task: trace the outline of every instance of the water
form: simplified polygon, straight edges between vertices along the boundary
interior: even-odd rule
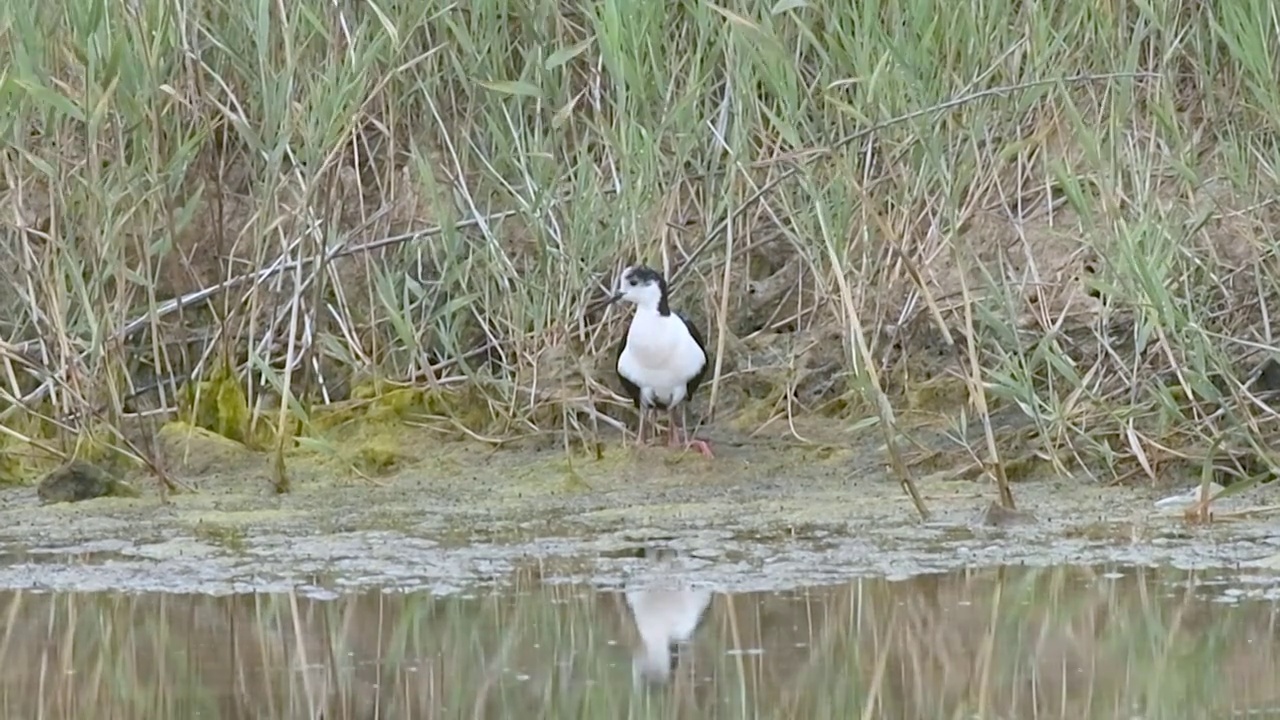
[[[695,565],[666,554],[636,558],[626,571],[592,575],[599,558],[521,564],[516,570],[450,591],[363,590],[348,592],[206,594],[8,591],[0,594],[5,631],[0,639],[0,716],[7,718],[650,718],[1113,718],[1280,717],[1280,586],[1274,576],[1225,570],[1179,570],[1117,565],[961,570],[896,580],[869,578],[764,591],[727,592],[699,579]],[[692,627],[692,636],[669,652],[664,639]]]

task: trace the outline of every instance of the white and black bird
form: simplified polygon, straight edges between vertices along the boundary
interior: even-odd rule
[[[667,410],[669,415],[668,445],[674,447],[680,444],[676,430],[676,408],[680,409],[680,428],[687,436],[686,409],[689,400],[702,382],[709,366],[709,359],[701,332],[692,322],[669,306],[667,285],[660,272],[643,265],[624,268],[610,302],[624,301],[634,304],[636,308],[627,333],[618,344],[615,361],[618,378],[640,415],[637,444],[644,444],[645,417],[649,409]],[[706,441],[685,437],[685,444],[708,457],[714,457]]]

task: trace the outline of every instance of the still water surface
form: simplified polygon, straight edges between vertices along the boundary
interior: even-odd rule
[[[830,585],[731,594],[664,571],[666,559],[651,560],[621,585],[533,564],[483,586],[452,593],[365,591],[319,598],[284,593],[214,595],[0,592],[0,718],[629,718],[1126,718],[1280,717],[1280,592],[1275,577],[1227,572],[1121,567],[998,568],[922,576],[904,580],[864,579]]]

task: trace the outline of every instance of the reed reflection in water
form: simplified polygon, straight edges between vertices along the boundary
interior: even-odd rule
[[[1,593],[5,625],[0,645],[0,718],[370,718],[746,717],[793,718],[920,717],[1155,718],[1223,716],[1233,711],[1280,708],[1280,657],[1276,600],[1247,596],[1267,594],[1265,584],[1204,584],[1208,576],[1172,570],[1063,567],[1051,569],[990,569],[892,582],[878,579],[768,593],[725,593],[686,588],[680,603],[645,603],[644,590],[543,583],[536,568],[518,573],[499,589],[468,596],[368,592],[320,601],[286,594],[221,596]],[[679,662],[671,665],[658,651],[687,640]]]

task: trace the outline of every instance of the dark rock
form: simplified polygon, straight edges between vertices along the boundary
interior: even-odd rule
[[[87,462],[80,460],[72,460],[53,471],[42,480],[37,489],[38,496],[43,503],[75,502],[117,494],[118,482],[105,471]]]

